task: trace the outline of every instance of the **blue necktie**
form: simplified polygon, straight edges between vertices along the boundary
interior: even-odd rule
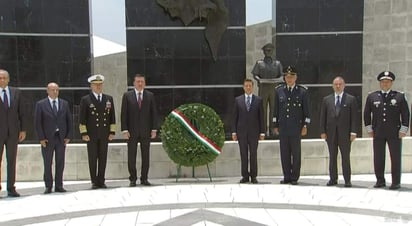
[[[246,107],[247,107],[247,111],[251,110],[250,109],[251,103],[251,97],[249,96],[247,96]]]
[[[340,97],[338,94],[336,104],[336,112],[339,112],[341,107],[341,104]]]
[[[54,115],[57,115],[58,110],[57,109],[56,100],[53,100],[52,108]]]
[[[4,105],[7,110],[9,107],[9,103],[7,93],[5,89],[3,89],[3,94],[4,92],[3,99]]]

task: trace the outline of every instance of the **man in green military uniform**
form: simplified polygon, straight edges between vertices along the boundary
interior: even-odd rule
[[[255,65],[252,71],[253,77],[257,81],[259,89],[259,95],[263,100],[264,122],[265,127],[268,126],[269,121],[269,131],[266,127],[265,130],[268,133],[273,131],[274,126],[272,120],[274,106],[273,106],[275,95],[274,89],[279,83],[283,82],[282,71],[283,71],[281,63],[277,60],[272,57],[274,48],[274,44],[268,43],[262,47],[263,52],[265,56],[264,59],[258,60]],[[268,121],[268,104],[269,106],[269,114],[270,118]]]
[[[80,102],[80,109],[79,118],[80,124],[79,126],[82,139],[87,142],[87,146],[89,167],[92,185],[92,189],[103,188],[108,188],[105,184],[105,173],[107,158],[108,146],[108,142],[114,138],[115,132],[115,110],[112,96],[107,95],[102,93],[104,79],[104,75],[93,75],[88,78],[88,82],[90,83],[91,93],[83,97]]]

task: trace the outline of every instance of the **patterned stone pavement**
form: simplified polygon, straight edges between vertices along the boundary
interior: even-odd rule
[[[354,175],[352,178],[353,188],[344,188],[342,183],[333,187],[325,186],[328,176],[303,176],[297,186],[279,184],[281,177],[259,177],[259,184],[238,184],[239,178],[214,178],[212,183],[208,178],[184,178],[176,182],[173,178],[151,180],[153,186],[148,187],[142,186],[130,188],[127,180],[107,181],[108,189],[91,190],[89,181],[73,181],[65,182],[66,193],[43,194],[44,188],[42,182],[19,182],[15,185],[22,196],[18,198],[8,198],[5,191],[0,192],[0,224],[9,226],[18,225],[136,225],[234,225],[238,226],[249,225],[364,225],[412,225],[412,174],[402,174],[403,184],[401,190],[373,189],[375,179],[373,175]],[[387,181],[390,186],[390,175],[386,175]],[[3,189],[6,183],[2,183]]]

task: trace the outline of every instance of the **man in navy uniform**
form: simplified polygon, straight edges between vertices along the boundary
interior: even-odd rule
[[[364,111],[364,120],[367,131],[370,137],[373,137],[374,169],[377,181],[374,187],[377,188],[386,187],[386,182],[384,177],[386,144],[388,144],[391,161],[392,184],[388,189],[395,190],[400,188],[401,166],[402,138],[406,136],[408,130],[410,113],[407,101],[404,93],[392,90],[391,89],[395,76],[391,71],[384,71],[377,76],[377,80],[379,81],[381,90],[370,93],[367,98]]]
[[[92,189],[103,188],[108,188],[105,184],[105,173],[107,158],[108,146],[108,142],[114,138],[115,132],[115,110],[112,96],[107,95],[102,93],[104,79],[104,75],[93,75],[88,78],[88,82],[90,83],[91,90],[90,94],[83,97],[80,102],[80,108],[79,119],[80,123],[79,127],[82,138],[87,144],[89,167],[92,185]]]
[[[274,112],[274,116],[273,120],[274,124],[274,133],[279,135],[280,145],[280,154],[284,179],[279,183],[284,184],[288,184],[297,185],[300,174],[301,162],[301,137],[307,135],[307,126],[310,122],[309,109],[309,103],[307,93],[307,88],[300,85],[296,84],[297,76],[297,71],[291,66],[287,66],[284,71],[284,76],[285,84],[282,84],[276,87],[275,91]]]

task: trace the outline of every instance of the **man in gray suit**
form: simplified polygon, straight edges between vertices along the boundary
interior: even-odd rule
[[[127,92],[122,96],[121,117],[121,130],[125,139],[127,140],[128,152],[128,168],[130,175],[129,179],[130,181],[130,187],[135,187],[137,178],[136,162],[137,148],[138,143],[140,143],[141,151],[141,173],[140,182],[142,185],[149,186],[151,185],[148,179],[148,175],[150,156],[150,141],[156,137],[157,129],[157,110],[154,95],[153,93],[145,89],[146,84],[144,75],[138,74],[134,76],[134,89]]]
[[[70,140],[70,136],[72,131],[72,116],[70,112],[69,106],[67,101],[60,98],[58,98],[59,92],[59,87],[57,83],[52,82],[47,85],[47,91],[48,97],[41,100],[36,103],[35,112],[35,127],[39,141],[40,141],[44,165],[44,180],[46,189],[44,193],[48,194],[52,192],[53,183],[52,168],[53,156],[55,153],[55,192],[67,192],[63,187],[63,173],[65,162],[65,149]]]
[[[338,76],[333,81],[332,87],[335,92],[323,98],[320,116],[320,124],[321,138],[326,140],[329,151],[329,169],[330,179],[326,185],[331,186],[338,184],[337,162],[338,146],[341,153],[342,161],[342,169],[345,182],[345,187],[352,187],[351,180],[351,171],[350,160],[351,142],[355,140],[357,128],[357,113],[358,109],[355,97],[345,92],[344,93],[345,82],[342,77]]]
[[[235,98],[232,127],[232,139],[236,142],[238,139],[241,159],[241,172],[242,178],[239,183],[245,183],[249,182],[249,176],[253,184],[258,183],[257,178],[257,157],[258,139],[263,140],[265,136],[264,116],[263,109],[262,98],[253,94],[253,81],[249,78],[244,80],[243,88],[245,93]],[[250,157],[250,172],[248,168],[249,161]]]
[[[16,192],[14,184],[15,184],[15,174],[18,142],[22,142],[26,138],[27,118],[20,90],[16,88],[8,86],[10,79],[9,73],[6,70],[0,69],[0,94],[1,98],[0,111],[0,169],[1,169],[1,165],[4,147],[6,147],[7,169],[7,189],[9,197],[18,197],[21,195]],[[0,172],[0,178],[1,176],[1,171]]]

